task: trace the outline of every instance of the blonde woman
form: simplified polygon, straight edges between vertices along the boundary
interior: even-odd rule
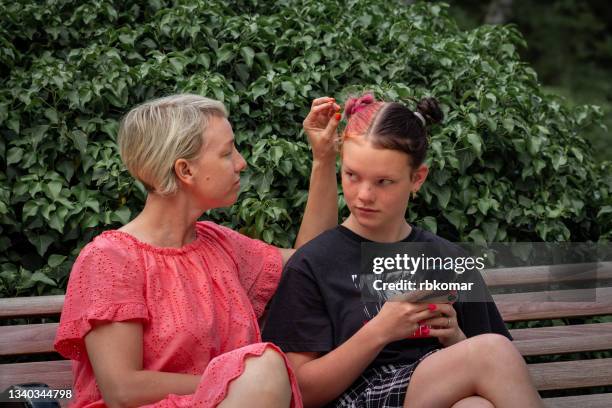
[[[55,346],[62,355],[73,360],[75,407],[217,407],[301,407],[301,399],[294,376],[280,350],[270,343],[262,343],[257,321],[277,286],[283,265],[294,250],[277,248],[213,223],[197,221],[206,210],[231,205],[237,200],[240,184],[240,173],[247,164],[235,147],[233,133],[223,103],[196,95],[176,95],[147,102],[131,110],[122,121],[118,139],[121,157],[130,173],[147,187],[148,194],[144,208],[138,216],[120,229],[103,232],[82,250],[72,269]],[[314,100],[310,113],[304,123],[313,151],[310,195],[296,243],[298,247],[337,222],[335,163],[335,139],[339,107],[331,97]]]

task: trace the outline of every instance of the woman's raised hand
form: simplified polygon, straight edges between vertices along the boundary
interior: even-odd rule
[[[310,112],[303,122],[303,127],[313,151],[313,160],[323,161],[330,160],[335,160],[338,149],[338,138],[337,129],[341,116],[339,112],[341,107],[336,103],[334,98],[328,97],[324,97],[313,100]]]

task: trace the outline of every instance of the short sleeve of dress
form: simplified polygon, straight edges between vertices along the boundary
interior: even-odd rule
[[[277,292],[271,304],[270,310],[264,327],[263,338],[277,345],[285,352],[328,352],[334,348],[334,339],[332,329],[332,323],[326,308],[325,302],[316,279],[310,271],[297,267],[290,261],[290,265],[286,267]]]
[[[215,226],[220,229],[232,248],[231,254],[237,265],[240,283],[247,293],[257,317],[261,317],[267,304],[276,290],[282,273],[282,257],[279,249],[273,246],[256,239],[252,239],[226,227]]]
[[[144,281],[145,277],[142,262],[138,262],[138,253],[135,248],[126,247],[124,242],[114,240],[111,234],[102,234],[82,250],[73,266],[70,277],[54,346],[59,353],[67,358],[80,361],[87,359],[84,338],[91,329],[94,321],[103,322],[123,321],[137,319],[148,321],[148,313],[144,296],[145,285]]]

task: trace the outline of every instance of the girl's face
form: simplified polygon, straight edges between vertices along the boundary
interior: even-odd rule
[[[427,175],[428,170],[426,165],[422,165],[416,170],[412,169],[409,162],[410,158],[405,152],[375,147],[363,137],[352,137],[345,140],[342,147],[342,183],[345,199],[353,217],[361,231],[356,232],[371,236],[380,236],[385,231],[391,231],[406,222],[405,215],[410,193],[419,190]]]

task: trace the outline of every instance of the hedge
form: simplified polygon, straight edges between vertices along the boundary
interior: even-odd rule
[[[400,1],[336,0],[235,1],[203,0],[175,1],[94,0],[85,3],[63,0],[1,2],[0,40],[0,296],[63,292],[71,265],[80,248],[102,231],[128,222],[142,207],[145,195],[142,186],[131,179],[120,162],[115,141],[118,120],[131,107],[147,99],[178,92],[191,92],[220,99],[229,107],[238,145],[249,164],[239,201],[231,208],[210,211],[205,216],[277,245],[292,246],[307,194],[310,154],[300,125],[313,98],[329,94],[343,100],[349,93],[369,89],[386,99],[401,100],[412,106],[411,97],[436,96],[443,104],[447,120],[431,132],[430,178],[408,213],[408,219],[454,241],[603,241],[612,238],[612,182],[609,163],[593,164],[591,147],[581,134],[587,127],[600,125],[601,111],[596,105],[569,109],[563,99],[544,93],[533,69],[519,59],[517,49],[527,45],[513,26],[485,26],[462,32],[448,16],[446,5],[421,3],[409,6]],[[340,195],[342,217],[348,214]]]

